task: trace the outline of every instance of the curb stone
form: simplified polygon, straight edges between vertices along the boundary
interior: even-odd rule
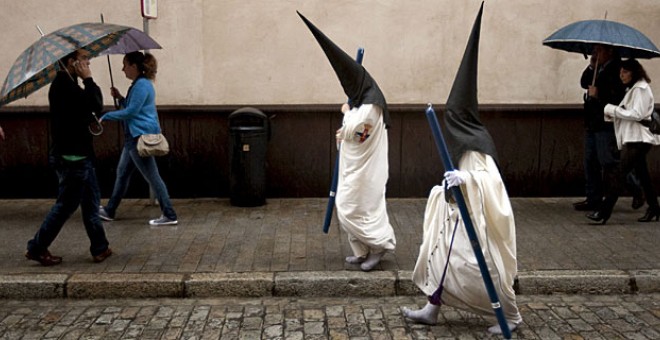
[[[94,274],[83,273],[67,274],[10,274],[0,275],[0,299],[30,299],[67,298],[85,299],[104,298],[155,298],[159,297],[182,298],[289,296],[303,297],[388,296],[409,296],[422,294],[411,280],[412,271],[374,271],[370,272],[352,271],[301,271],[293,272],[198,273],[116,273]],[[562,270],[519,272],[515,286],[517,295],[543,295],[559,293],[596,295],[607,294],[660,293],[660,269],[631,271],[609,270],[578,271]]]

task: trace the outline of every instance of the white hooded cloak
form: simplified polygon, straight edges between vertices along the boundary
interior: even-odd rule
[[[355,256],[359,257],[367,255],[371,252],[377,253],[394,250],[396,242],[395,236],[387,214],[385,195],[388,176],[388,138],[382,116],[382,110],[378,105],[364,104],[345,113],[342,127],[336,135],[341,140],[338,184],[336,200],[336,209],[339,222],[342,228],[348,235],[348,239]],[[370,125],[371,129],[367,130],[368,137],[358,135],[365,133],[365,125]]]
[[[427,296],[431,296],[439,286],[446,265],[447,269],[441,301],[444,304],[485,316],[495,316],[480,270],[458,208],[453,199],[448,204],[445,199],[446,193],[443,185],[433,187],[426,206],[423,229],[423,241],[413,275],[413,281]],[[459,168],[469,174],[467,181],[461,188],[481,247],[505,316],[509,322],[519,323],[522,319],[517,308],[513,286],[517,270],[515,223],[510,201],[495,162],[489,155],[474,151],[466,151],[461,158]],[[455,228],[456,230],[450,255],[450,245]]]

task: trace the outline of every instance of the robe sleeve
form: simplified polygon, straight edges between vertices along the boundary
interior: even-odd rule
[[[356,108],[354,108],[345,113],[344,122],[342,127],[339,132],[338,137],[344,141],[359,143],[363,142],[367,138],[364,134],[369,135],[369,129],[374,127],[376,123],[374,117],[378,115],[374,112],[375,106],[371,104],[366,104]]]

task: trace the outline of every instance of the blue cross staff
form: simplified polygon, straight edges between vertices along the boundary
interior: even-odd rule
[[[334,209],[335,204],[336,194],[338,183],[339,161],[339,150],[337,150],[337,153],[333,172],[333,176],[331,182],[331,186],[329,194],[329,198],[327,206],[326,211],[323,228],[323,232],[327,234],[328,233]],[[357,51],[356,62],[361,65],[362,63],[364,53],[364,49],[360,47]],[[350,105],[350,99],[349,102]]]
[[[492,307],[495,313],[503,335],[504,339],[511,339],[511,333],[507,323],[500,303],[481,248],[461,190],[459,186],[455,186],[450,189],[457,204],[476,258],[478,263],[483,280],[491,302]],[[445,171],[455,170],[442,133],[435,112],[429,103],[425,112],[439,153],[444,165]],[[440,294],[442,290],[442,281],[437,291],[433,295]]]

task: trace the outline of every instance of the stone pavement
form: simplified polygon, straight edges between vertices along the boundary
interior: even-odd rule
[[[401,311],[403,307],[415,308],[425,303],[424,297],[402,296],[374,298],[306,298],[284,297],[188,299],[122,299],[116,300],[94,299],[4,300],[0,307],[0,339],[254,339],[356,339],[498,339],[485,331],[494,321],[448,307],[441,308],[437,326],[428,326],[414,323],[404,318]],[[520,295],[517,300],[524,321],[512,335],[512,339],[660,339],[660,294],[625,294],[621,295]]]
[[[123,200],[116,221],[103,223],[115,254],[102,263],[93,263],[88,250],[89,244],[78,212],[70,219],[49,250],[65,258],[61,265],[46,268],[24,258],[26,242],[33,236],[53,202],[53,199],[0,200],[0,255],[4,260],[0,270],[0,297],[13,299],[56,298],[229,297],[295,296],[399,296],[420,294],[410,280],[422,235],[422,222],[426,199],[388,199],[388,212],[397,237],[397,252],[385,256],[376,270],[366,273],[342,261],[350,252],[345,233],[339,231],[334,219],[329,235],[321,233],[326,201],[326,198],[268,199],[266,206],[251,208],[232,207],[227,199],[177,199],[173,201],[179,217],[179,225],[174,227],[150,227],[147,221],[160,215],[159,209],[144,199]],[[607,225],[591,225],[582,212],[573,211],[571,204],[576,198],[513,198],[512,203],[516,217],[519,273],[516,286],[517,294],[582,293],[612,294],[660,292],[660,222],[640,223],[636,221],[644,212],[631,210],[629,198],[621,198]]]

